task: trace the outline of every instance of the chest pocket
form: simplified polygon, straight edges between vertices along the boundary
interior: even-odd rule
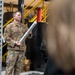
[[[15,40],[19,40],[23,35],[23,28],[20,26],[15,26],[11,28],[11,38]]]

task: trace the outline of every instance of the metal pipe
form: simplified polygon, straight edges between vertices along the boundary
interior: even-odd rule
[[[19,41],[20,44],[26,37],[27,39],[27,37],[31,30],[33,30],[33,29],[37,24],[37,22],[35,20],[34,22],[27,31]]]
[[[5,39],[2,34],[2,39],[3,43],[5,43]]]
[[[28,8],[28,6],[30,6],[35,0],[31,1],[24,9],[24,10]]]

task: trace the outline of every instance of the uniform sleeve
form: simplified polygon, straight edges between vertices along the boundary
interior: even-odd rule
[[[14,47],[15,43],[15,42],[11,37],[11,31],[10,26],[7,26],[4,31],[4,34],[5,40],[8,44],[10,47]]]

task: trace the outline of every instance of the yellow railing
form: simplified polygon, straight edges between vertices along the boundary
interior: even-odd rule
[[[52,3],[49,3],[49,4],[43,7],[42,14],[43,19],[44,17],[43,23],[45,21],[46,23],[46,19],[48,10]],[[31,22],[32,22],[36,20],[37,18],[37,14],[30,20],[28,21]]]
[[[31,22],[32,22],[36,20],[37,18],[37,14],[30,20],[28,21]],[[45,9],[43,9],[42,13],[43,13]]]
[[[44,17],[42,21],[44,22],[50,14],[50,11],[49,13],[52,3],[51,4],[47,9],[46,8],[47,12],[46,14],[47,14],[45,18]],[[48,12],[48,10],[49,10],[49,11]]]
[[[13,17],[12,19],[10,19],[7,23],[3,25],[3,28],[9,24],[9,23],[13,21]]]
[[[28,21],[31,22],[32,22],[36,20],[37,16],[37,14],[30,20]],[[42,13],[44,13],[45,9],[44,10],[43,8]]]
[[[2,47],[2,48],[8,44],[6,42]]]
[[[6,56],[8,52],[6,52],[2,57],[2,61],[5,61],[6,57],[4,56]]]
[[[37,7],[44,1],[40,0],[34,7],[27,12],[24,16],[25,19],[30,13],[31,12],[37,8]]]
[[[24,9],[24,10],[28,8],[35,0],[32,0]]]
[[[47,11],[47,9],[49,5],[45,6],[44,6],[43,12],[42,15],[42,19],[46,17]],[[46,22],[46,18],[45,20],[42,22]]]

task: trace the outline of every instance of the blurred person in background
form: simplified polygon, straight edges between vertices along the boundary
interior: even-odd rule
[[[48,20],[49,24],[47,26],[46,32],[47,36],[46,39],[47,45],[47,49],[49,56],[52,60],[51,60],[53,65],[57,65],[56,66],[59,70],[57,71],[61,71],[60,70],[62,71],[58,73],[61,75],[61,74],[65,74],[74,75],[75,73],[75,0],[55,0],[55,2],[54,0],[51,8],[50,13]],[[46,68],[46,70],[44,71],[46,71],[45,75],[49,75],[51,74],[46,74],[50,71],[53,71],[53,69],[49,70],[51,68]],[[50,61],[49,60],[47,66],[51,65],[50,64]],[[57,72],[54,74],[58,74]]]

